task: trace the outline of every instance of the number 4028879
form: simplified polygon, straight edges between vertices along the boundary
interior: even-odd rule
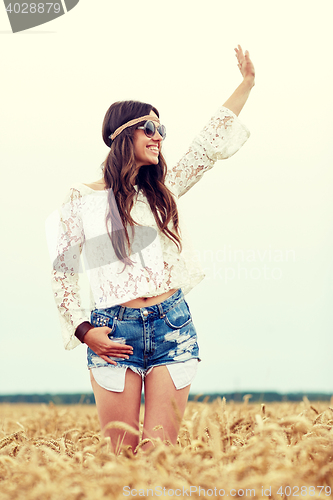
[[[38,13],[40,14],[53,12],[57,14],[60,13],[61,7],[60,3],[36,3],[28,2],[26,3],[22,3],[22,5],[18,3],[9,3],[6,8],[7,12],[17,14],[33,14]]]
[[[277,495],[280,495],[284,497],[291,497],[314,496],[320,496],[322,492],[324,496],[331,496],[331,490],[330,486],[300,486],[302,487],[296,486],[291,487],[289,486],[284,486],[283,488],[281,485],[277,491]]]

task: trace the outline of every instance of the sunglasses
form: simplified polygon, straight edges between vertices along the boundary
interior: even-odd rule
[[[137,127],[137,129],[145,130],[144,131],[145,135],[150,138],[151,138],[155,135],[156,131],[156,129],[164,141],[165,137],[166,139],[166,129],[164,125],[160,124],[157,127],[155,124],[152,120],[149,120],[145,122],[143,126]]]

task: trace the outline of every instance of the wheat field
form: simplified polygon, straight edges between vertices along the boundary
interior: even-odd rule
[[[139,497],[184,498],[221,498],[324,499],[333,497],[333,402],[309,402],[305,397],[301,403],[289,403],[251,404],[246,396],[243,404],[217,399],[211,403],[189,402],[182,423],[177,445],[173,446],[158,441],[147,453],[139,448],[135,455],[125,448],[116,456],[110,452],[110,443],[100,433],[96,407],[88,405],[64,406],[46,405],[0,404],[0,500],[81,500],[118,499]]]

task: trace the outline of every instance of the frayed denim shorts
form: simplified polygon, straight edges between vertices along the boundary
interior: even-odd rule
[[[162,303],[144,308],[130,308],[122,306],[115,306],[105,309],[96,309],[91,312],[91,324],[95,327],[106,326],[112,329],[108,336],[113,341],[133,346],[133,353],[128,359],[110,358],[116,361],[118,365],[113,365],[105,361],[97,355],[88,347],[87,356],[88,366],[98,384],[108,390],[121,393],[124,389],[126,370],[129,368],[143,378],[156,366],[166,365],[176,388],[180,389],[190,384],[196,373],[198,361],[200,361],[196,333],[189,308],[182,291],[179,289]]]

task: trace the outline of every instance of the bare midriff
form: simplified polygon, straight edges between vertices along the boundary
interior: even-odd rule
[[[122,306],[133,308],[142,308],[152,306],[160,303],[164,301],[172,295],[178,290],[176,289],[171,289],[169,291],[157,296],[149,297],[143,297],[135,299],[132,300],[125,303],[119,304]]]

